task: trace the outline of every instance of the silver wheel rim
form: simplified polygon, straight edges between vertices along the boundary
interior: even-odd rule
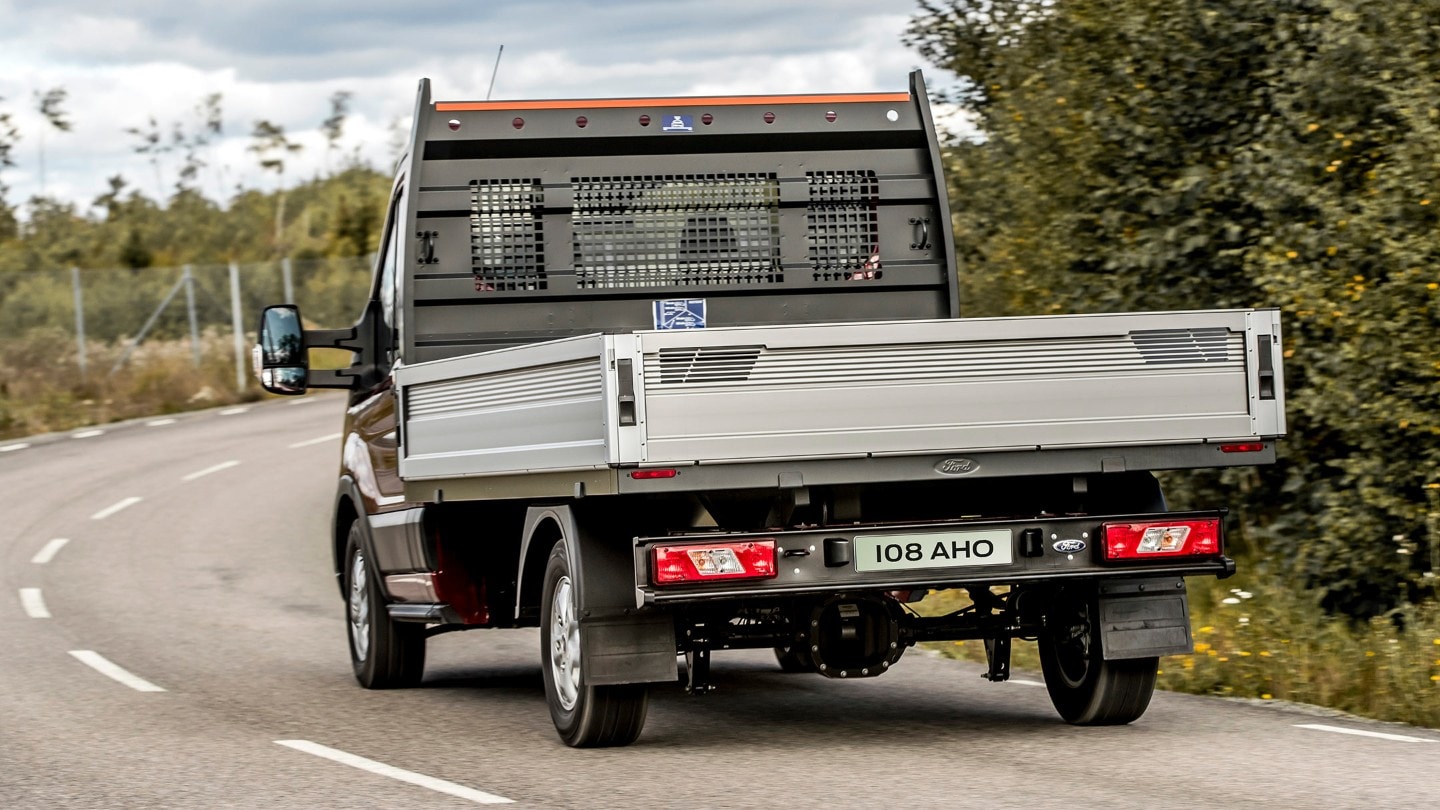
[[[563,711],[572,711],[578,700],[580,685],[580,643],[579,626],[576,616],[572,584],[569,576],[561,576],[556,584],[552,600],[550,630],[550,665],[557,698]]]
[[[353,558],[350,576],[350,587],[348,603],[352,649],[357,660],[362,662],[367,659],[369,647],[370,603],[368,596],[366,563],[362,553],[357,552]]]

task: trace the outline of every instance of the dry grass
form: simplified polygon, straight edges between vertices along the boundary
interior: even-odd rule
[[[117,372],[110,371],[124,352],[124,344],[90,342],[86,349],[88,372],[82,379],[74,338],[61,329],[38,329],[0,343],[0,439],[73,429],[77,427],[258,399],[265,396],[247,372],[245,388],[237,388],[233,342],[229,335],[208,331],[201,340],[201,358],[198,368],[189,341],[154,341],[143,343]]]

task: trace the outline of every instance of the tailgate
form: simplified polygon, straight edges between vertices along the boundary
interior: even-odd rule
[[[645,332],[638,335],[637,389],[642,392],[640,464],[673,464],[1146,444],[1170,444],[1274,438],[1285,433],[1277,310],[1222,310],[1172,313],[1142,313]]]

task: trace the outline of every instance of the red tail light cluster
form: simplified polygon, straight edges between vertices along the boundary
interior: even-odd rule
[[[1107,561],[1183,557],[1213,557],[1222,553],[1221,527],[1219,518],[1104,524],[1104,556]]]
[[[775,557],[775,541],[771,539],[709,544],[661,545],[652,547],[653,575],[655,585],[680,584],[721,580],[773,578],[776,574]]]

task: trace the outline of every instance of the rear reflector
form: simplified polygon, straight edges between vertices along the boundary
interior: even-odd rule
[[[1111,561],[1179,557],[1211,557],[1220,555],[1222,548],[1219,518],[1194,520],[1133,523],[1108,523],[1103,526],[1105,540],[1104,551],[1105,559]]]
[[[1241,453],[1260,452],[1265,449],[1265,444],[1257,441],[1252,443],[1241,443],[1223,444],[1219,446],[1223,453]]]
[[[662,585],[701,582],[719,580],[772,578],[776,576],[774,539],[702,545],[695,544],[655,546],[651,548],[655,584]]]
[[[674,469],[653,469],[649,470],[640,470],[632,471],[629,475],[632,479],[637,480],[663,479],[674,478],[678,472]]]

